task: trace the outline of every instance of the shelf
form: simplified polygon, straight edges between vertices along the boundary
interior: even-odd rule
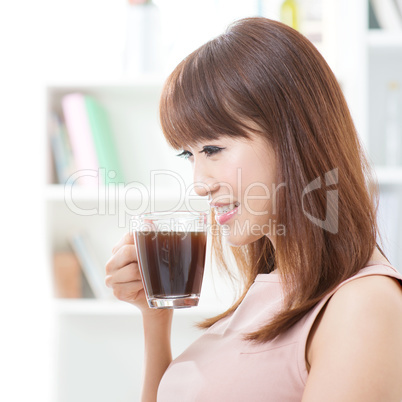
[[[61,184],[53,184],[46,186],[45,192],[47,200],[52,201],[65,201],[65,186]],[[97,197],[97,188],[81,187],[74,187],[74,196],[81,201],[94,201]]]
[[[397,48],[402,49],[402,31],[397,33],[381,30],[370,30],[368,33],[368,44],[371,49],[376,50],[381,50],[392,49]]]
[[[402,166],[400,167],[399,167],[377,166],[379,167],[375,167],[375,171],[378,181],[379,185],[402,185]]]
[[[100,89],[111,88],[109,89],[118,88],[142,88],[148,90],[151,88],[157,89],[161,89],[163,85],[165,77],[150,75],[146,75],[133,79],[128,79],[122,78],[122,79],[88,80],[78,81],[80,80],[55,80],[46,82],[46,88],[59,89],[80,88],[84,89],[95,88]]]
[[[70,191],[72,191],[71,197],[75,200],[80,201],[98,201],[100,196],[105,196],[107,201],[109,195],[111,194],[112,188],[108,189],[109,188],[104,186],[98,187],[89,187],[74,185],[76,186],[66,186],[62,184],[51,184],[46,187],[46,198],[50,201],[65,201],[66,197],[70,196]],[[158,188],[157,192],[159,197],[166,199],[176,199],[176,194],[172,193],[169,188]],[[142,198],[138,192],[127,192],[125,195],[126,199],[136,201]],[[112,195],[117,195],[115,189]],[[147,196],[149,198],[150,194],[150,190]]]
[[[46,186],[45,194],[47,201],[65,201],[66,197],[71,197],[77,201],[88,201],[92,202],[94,201],[99,202],[99,196],[106,196],[106,202],[111,194],[118,196],[117,191],[113,189],[109,191],[108,187],[89,187],[79,186],[67,187],[61,184],[52,184]],[[125,192],[124,195],[127,200],[136,201],[141,200],[145,198],[149,199],[153,194],[157,199],[161,199],[169,201],[176,201],[179,195],[169,187],[159,187],[154,190],[147,189],[148,194],[144,197],[138,192]],[[207,198],[195,195],[196,194],[187,194],[184,199],[196,200],[206,203]],[[69,191],[73,191],[74,192],[70,195]]]
[[[111,300],[83,299],[55,299],[54,304],[55,311],[57,314],[70,315],[139,315],[139,310],[127,303]]]
[[[53,304],[55,313],[59,315],[72,315],[76,316],[89,315],[97,315],[130,316],[140,316],[141,314],[139,310],[134,306],[128,303],[117,300],[81,299],[55,299]],[[175,313],[192,316],[200,316],[198,315],[212,316],[220,313],[224,311],[224,308],[215,307],[210,305],[201,305],[197,307],[182,309],[177,309]]]

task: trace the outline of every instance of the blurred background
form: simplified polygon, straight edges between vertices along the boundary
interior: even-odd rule
[[[113,246],[128,229],[130,215],[149,209],[163,210],[181,206],[205,210],[205,201],[185,191],[192,179],[187,165],[164,144],[158,121],[158,99],[164,79],[180,60],[206,41],[221,33],[235,19],[251,16],[263,16],[288,23],[308,37],[322,53],[335,73],[344,91],[360,136],[375,170],[381,193],[379,217],[384,247],[391,262],[400,270],[402,258],[400,245],[402,169],[402,0],[248,0],[199,0],[132,1],[122,0],[40,0],[33,2],[0,2],[0,131],[3,144],[0,148],[0,162],[2,176],[0,206],[2,239],[0,363],[2,375],[0,400],[13,401],[39,400],[60,402],[101,401],[134,401],[139,399],[142,364],[142,337],[141,318],[133,307],[115,301],[103,284],[104,267]],[[208,261],[200,308],[174,313],[173,350],[176,356],[198,335],[192,323],[222,310],[233,298],[230,285],[215,274]],[[74,174],[84,168],[87,175]]]

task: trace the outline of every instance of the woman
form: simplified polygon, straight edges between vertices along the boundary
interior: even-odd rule
[[[206,333],[173,362],[170,347],[171,310],[152,310],[147,307],[137,265],[132,236],[126,235],[114,249],[107,266],[107,285],[112,287],[117,298],[134,304],[142,310],[145,339],[145,373],[142,397],[144,401],[182,401],[402,401],[402,277],[390,264],[377,245],[376,199],[368,190],[369,169],[341,90],[332,72],[312,44],[297,32],[277,22],[261,18],[251,18],[237,21],[225,33],[202,46],[181,62],[166,81],[160,103],[160,119],[167,141],[191,162],[198,195],[209,197],[215,222],[225,227],[225,240],[231,247],[244,283],[242,295],[228,311],[201,324]],[[214,251],[218,261],[225,267],[222,236],[214,237]]]

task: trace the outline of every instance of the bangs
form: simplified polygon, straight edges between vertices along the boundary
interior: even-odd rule
[[[204,45],[192,53],[177,66],[165,83],[161,96],[159,109],[161,126],[167,142],[175,149],[182,149],[206,140],[215,140],[221,136],[225,136],[249,138],[250,132],[256,130],[244,123],[250,120],[250,111],[245,109],[248,99],[242,100],[243,94],[239,93],[239,87],[243,87],[241,80],[232,63],[229,46],[225,46],[224,34]]]

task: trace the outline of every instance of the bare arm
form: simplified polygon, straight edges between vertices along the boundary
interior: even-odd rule
[[[143,313],[144,337],[145,346],[144,365],[144,376],[141,401],[146,402],[156,401],[157,391],[162,377],[172,360],[170,338],[173,310],[159,310],[160,316],[157,320],[153,317],[149,317]]]
[[[161,378],[172,360],[170,338],[173,310],[166,310],[150,309],[147,303],[138,267],[135,247],[132,234],[126,234],[114,248],[112,252],[112,256],[106,264],[106,275],[105,282],[107,286],[113,289],[114,294],[118,299],[132,304],[139,308],[142,314],[143,321],[145,352],[144,371],[141,402],[152,402],[156,401],[157,392]]]
[[[302,402],[326,401],[331,402],[375,402],[379,401],[400,402],[402,397],[402,289],[396,280],[382,276],[370,276],[354,280],[342,287],[330,300],[312,337],[307,356],[311,367]]]

